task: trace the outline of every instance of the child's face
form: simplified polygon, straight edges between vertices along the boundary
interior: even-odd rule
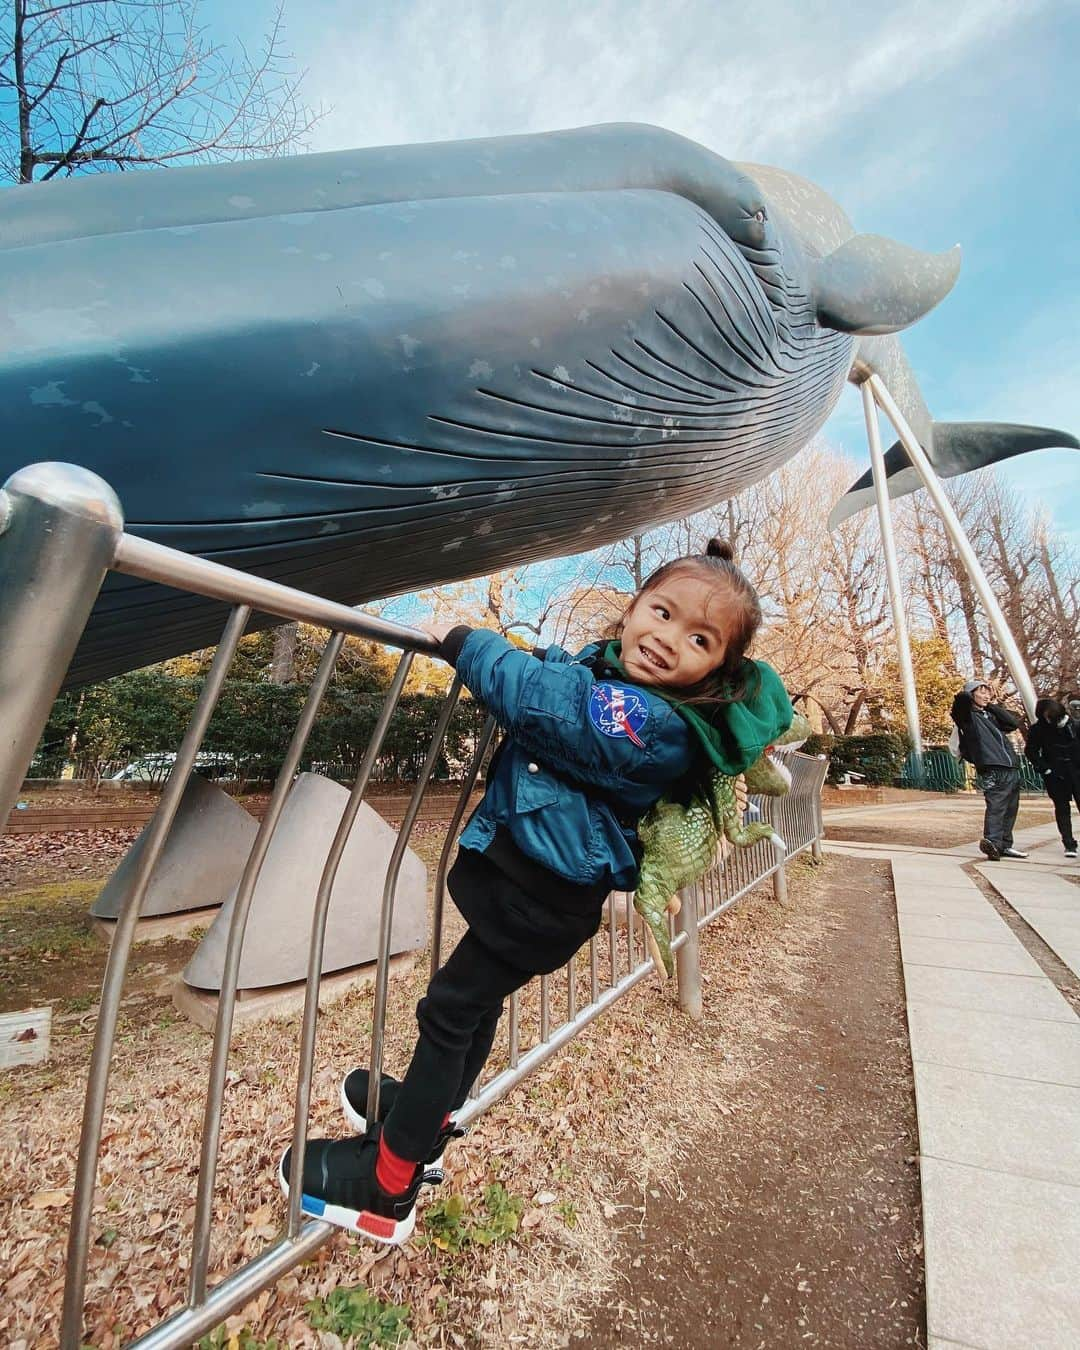
[[[691,572],[677,572],[637,598],[623,625],[621,658],[628,675],[642,684],[675,688],[690,688],[722,663],[727,642],[723,612],[716,586]]]

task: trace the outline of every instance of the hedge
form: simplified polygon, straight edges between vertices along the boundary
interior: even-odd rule
[[[827,781],[832,784],[838,784],[848,772],[861,775],[860,781],[870,785],[886,785],[894,783],[901,775],[909,747],[905,737],[894,733],[876,733],[868,735],[852,735],[848,736],[818,735],[811,736],[802,747],[805,753],[813,755],[826,754],[830,761]]]
[[[144,756],[177,750],[203,684],[203,677],[177,677],[152,669],[127,674],[61,697],[56,701],[31,768],[32,777],[58,777],[65,763],[72,760],[77,777],[97,778]],[[221,756],[245,782],[273,779],[281,766],[306,695],[305,687],[248,680],[227,680],[202,747]],[[301,765],[347,780],[354,777],[367,747],[383,703],[384,694],[345,686],[330,687],[314,726]],[[410,694],[400,699],[373,774],[380,780],[414,781],[419,774],[443,700],[441,695]],[[486,714],[472,699],[463,699],[454,711],[435,776],[450,777],[467,762]]]

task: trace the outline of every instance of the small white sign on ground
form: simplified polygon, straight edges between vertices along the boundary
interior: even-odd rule
[[[52,1007],[45,1007],[0,1014],[0,1071],[22,1065],[30,1065],[44,1062],[48,1058],[50,1042]]]

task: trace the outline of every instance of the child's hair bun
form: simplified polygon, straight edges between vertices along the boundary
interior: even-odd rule
[[[713,557],[728,561],[734,561],[734,550],[729,542],[718,537],[714,536],[708,542],[706,549],[706,556]]]

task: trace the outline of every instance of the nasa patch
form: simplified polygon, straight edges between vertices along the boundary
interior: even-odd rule
[[[611,737],[628,737],[638,748],[644,748],[644,742],[639,735],[648,718],[648,704],[643,695],[633,688],[609,683],[598,683],[593,686],[588,707],[588,714],[591,722],[603,735]]]

